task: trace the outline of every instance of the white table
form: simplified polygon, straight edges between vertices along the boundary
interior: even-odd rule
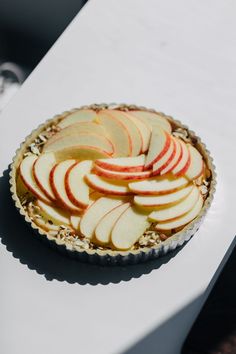
[[[174,354],[178,352],[214,281],[232,247],[236,226],[234,203],[236,198],[235,137],[235,117],[236,105],[235,94],[236,70],[235,35],[236,30],[235,15],[236,8],[235,1],[209,0],[199,2],[186,0],[173,1],[149,0],[91,0],[70,25],[25,83],[0,116],[0,171],[5,171],[18,145],[32,129],[47,118],[67,109],[89,103],[114,102],[134,103],[158,109],[185,122],[203,138],[215,159],[218,173],[218,187],[214,202],[204,223],[197,234],[175,257],[146,265],[112,270],[89,266],[67,259],[36,240],[14,210],[9,197],[7,176],[0,178],[0,235],[6,245],[0,245],[0,314],[0,333],[1,351],[5,354],[60,354],[75,352],[86,354],[143,353]]]

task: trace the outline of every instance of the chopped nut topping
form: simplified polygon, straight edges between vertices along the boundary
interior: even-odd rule
[[[30,150],[33,154],[38,155],[40,155],[40,152],[37,146],[36,147],[36,143],[33,143],[29,145]]]
[[[159,234],[155,231],[150,230],[148,231],[147,231],[142,235],[138,241],[138,246],[145,247],[152,246],[156,244],[159,244],[161,240]]]
[[[191,142],[191,140],[188,133],[186,129],[180,128],[178,128],[174,131],[173,131],[172,135],[176,137],[180,138],[187,143],[190,142]]]
[[[207,194],[208,192],[208,188],[204,185],[203,185],[199,187],[199,189],[201,193],[203,196]]]

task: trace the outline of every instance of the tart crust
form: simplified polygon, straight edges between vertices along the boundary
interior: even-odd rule
[[[205,145],[198,136],[179,121],[156,110],[134,105],[118,104],[92,104],[94,105],[84,106],[67,111],[48,120],[33,131],[20,146],[13,159],[10,170],[10,188],[15,205],[25,220],[32,228],[38,237],[47,242],[53,247],[73,258],[93,263],[114,265],[119,264],[130,264],[139,263],[164,255],[182,245],[192,237],[198,229],[206,214],[212,202],[216,185],[216,176],[215,167],[211,156]],[[95,110],[108,109],[118,109],[123,111],[138,110],[147,111],[157,113],[169,121],[176,132],[172,135],[177,135],[186,130],[192,142],[202,155],[209,171],[210,171],[211,177],[208,193],[201,211],[197,217],[179,231],[168,237],[163,236],[158,242],[155,242],[153,246],[142,246],[142,240],[139,248],[126,251],[120,251],[98,247],[94,249],[87,247],[81,247],[81,240],[71,235],[66,236],[67,229],[61,229],[61,237],[56,237],[57,232],[50,233],[39,227],[30,217],[18,195],[16,182],[18,175],[18,169],[21,162],[27,152],[28,147],[46,130],[55,129],[57,124],[68,115],[81,109],[91,109]],[[149,233],[151,239],[157,231],[149,230],[144,233]],[[33,146],[37,155],[37,147]]]

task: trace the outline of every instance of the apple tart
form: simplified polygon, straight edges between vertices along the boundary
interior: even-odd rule
[[[39,235],[61,250],[80,259],[103,264],[109,263],[114,264],[135,263],[159,256],[181,245],[195,233],[212,201],[216,183],[214,167],[209,153],[196,135],[178,121],[161,113],[141,107],[126,105],[102,105],[86,106],[58,115],[41,126],[29,135],[18,150],[11,166],[10,180],[12,196],[18,209],[25,219]]]

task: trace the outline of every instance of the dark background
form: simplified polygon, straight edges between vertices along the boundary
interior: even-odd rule
[[[42,0],[38,1],[30,0],[0,0],[0,64],[4,62],[12,62],[17,64],[23,71],[25,79],[42,58],[86,2],[86,0]],[[183,354],[219,354],[223,353],[236,354],[236,289],[235,287],[236,251],[234,250],[225,268],[211,293],[209,298],[188,337],[183,348]]]
[[[34,68],[46,53],[60,35],[86,2],[86,0],[42,0],[38,1],[30,0],[0,0],[0,63],[7,61],[13,62],[17,64],[22,68],[27,76]]]

